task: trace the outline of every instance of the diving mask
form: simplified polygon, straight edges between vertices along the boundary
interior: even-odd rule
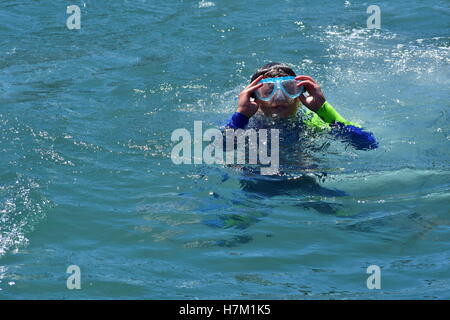
[[[304,86],[296,86],[299,82],[292,76],[285,76],[287,77],[270,78],[266,78],[259,81],[258,83],[262,83],[264,85],[255,90],[255,94],[258,99],[265,101],[269,101],[273,98],[276,93],[280,94],[283,93],[287,97],[293,99],[301,95],[305,91]]]

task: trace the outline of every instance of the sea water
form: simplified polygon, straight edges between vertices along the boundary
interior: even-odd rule
[[[450,185],[449,74],[450,66],[449,1],[419,1],[272,1],[103,0],[37,1],[1,1],[0,7],[0,299],[424,299],[450,299],[450,228],[449,223]],[[257,68],[270,61],[287,63],[299,74],[311,75],[322,87],[328,101],[348,120],[358,123],[375,134],[380,146],[375,150],[358,150],[329,136],[309,136],[293,145],[285,159],[293,179],[282,181],[244,172],[240,166],[196,164],[173,164],[171,133],[182,127],[193,131],[195,121],[202,121],[204,128],[218,128],[236,110],[237,96]],[[368,6],[378,5],[380,28],[370,28]],[[66,9],[70,4],[79,7],[79,28],[69,28],[74,12]],[[370,285],[371,266],[376,266],[380,283],[376,288]],[[80,289],[69,285],[76,275]]]

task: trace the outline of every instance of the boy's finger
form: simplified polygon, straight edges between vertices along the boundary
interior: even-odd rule
[[[241,92],[240,97],[242,97],[247,100],[249,99],[253,91],[257,89],[263,85],[263,84],[259,83],[261,84],[257,84],[254,86],[250,86],[246,88]]]
[[[302,104],[306,106],[307,105],[306,96],[305,97],[302,93],[299,97],[300,100]]]
[[[256,84],[257,85],[247,87],[246,91],[250,93],[263,86],[263,83],[260,83]]]
[[[311,81],[316,84],[317,84],[315,80],[309,76],[301,75],[296,77],[295,76],[295,80],[307,80]]]
[[[309,80],[304,80],[306,81],[301,81],[301,82],[297,84],[297,86],[301,86],[303,85],[305,87],[306,91],[310,92],[310,91],[315,89],[317,86],[317,84]]]
[[[259,76],[246,87],[248,88],[255,85],[262,79],[263,79],[264,75],[261,75]]]

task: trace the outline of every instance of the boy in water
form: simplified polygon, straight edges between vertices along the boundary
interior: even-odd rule
[[[237,110],[232,116],[225,127],[235,129],[261,128],[265,119],[288,119],[293,118],[301,111],[300,123],[310,128],[315,128],[321,130],[327,130],[335,136],[350,144],[357,149],[364,150],[377,148],[378,144],[373,134],[364,130],[358,125],[345,120],[326,100],[320,87],[311,77],[303,75],[297,76],[291,68],[281,63],[269,63],[258,69],[251,79],[251,83],[239,94]],[[305,105],[308,110],[302,110],[301,105]],[[309,96],[302,95],[304,91],[308,92]]]
[[[372,133],[362,130],[359,125],[346,121],[326,100],[320,87],[311,77],[302,75],[297,76],[293,70],[284,64],[276,63],[269,63],[258,69],[251,79],[251,83],[239,94],[237,110],[224,128],[237,129],[268,129],[273,128],[280,129],[280,141],[284,141],[282,150],[287,151],[288,161],[292,162],[292,154],[289,149],[296,146],[302,132],[309,134],[304,130],[308,128],[315,130],[325,130],[360,150],[375,149],[378,145],[376,140]],[[298,195],[317,195],[329,197],[346,196],[346,192],[322,187],[312,175],[296,175],[285,179],[278,179],[270,177],[266,179],[262,176],[239,179],[242,189],[268,197],[278,195],[284,195],[292,192]],[[265,214],[252,212],[247,215],[229,214],[221,215],[219,219],[205,220],[206,224],[216,227],[245,229],[260,219]],[[297,205],[306,209],[313,209],[326,214],[339,214],[341,209],[339,204],[325,202],[321,200],[310,199],[305,202],[300,201]],[[223,240],[217,243],[222,246],[234,246],[249,239],[236,237],[230,240]],[[308,92],[309,96],[303,95],[304,91]],[[300,106],[305,105],[306,110]]]

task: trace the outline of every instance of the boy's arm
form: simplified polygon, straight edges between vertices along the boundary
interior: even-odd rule
[[[373,134],[362,129],[360,125],[347,121],[326,101],[323,104],[306,123],[308,126],[318,128],[325,128],[327,127],[331,129],[330,133],[343,140],[350,143],[354,148],[362,150],[378,148],[378,144]]]
[[[226,125],[225,126],[226,129],[230,128],[233,129],[245,129],[249,121],[249,118],[241,113],[239,112],[235,112],[228,121]]]
[[[258,106],[255,102],[250,100],[252,93],[263,85],[258,82],[264,77],[261,75],[258,77],[242,90],[238,97],[238,103],[237,112],[234,113],[228,121],[222,131],[225,136],[226,132],[226,129],[245,129],[248,123],[250,118],[257,112]],[[225,137],[223,140],[223,146],[224,150],[228,150],[227,145],[227,140]],[[233,148],[237,144],[233,142]]]
[[[299,97],[300,101],[310,110],[315,113],[313,118],[312,116],[312,126],[317,127],[328,127],[332,129],[332,133],[353,145],[356,149],[375,149],[378,145],[372,133],[363,131],[359,126],[345,120],[326,100],[320,86],[319,86],[315,80],[308,76],[304,75],[301,75],[294,78],[301,81],[296,85],[304,87],[310,96],[306,97],[302,93]],[[321,125],[317,125],[321,119],[324,123]]]

